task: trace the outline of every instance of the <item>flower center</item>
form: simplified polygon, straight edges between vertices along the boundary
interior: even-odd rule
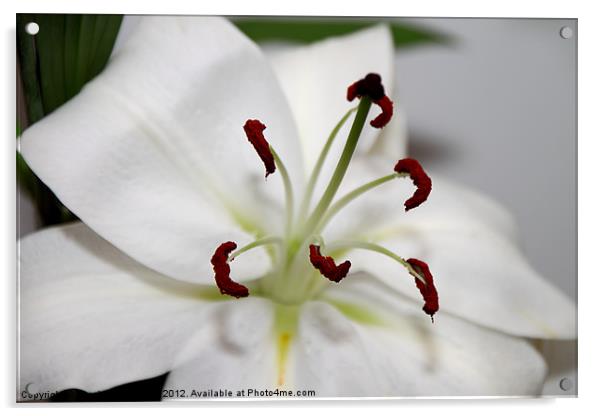
[[[330,282],[339,283],[353,269],[351,260],[343,260],[338,265],[335,259],[352,249],[362,249],[376,252],[396,261],[414,277],[415,283],[425,302],[423,310],[432,317],[438,309],[438,297],[432,276],[426,263],[416,259],[405,260],[387,249],[374,243],[362,241],[337,241],[325,243],[321,233],[336,214],[343,209],[352,201],[373,189],[396,178],[410,176],[417,190],[405,203],[406,211],[417,207],[427,199],[431,191],[431,180],[416,160],[408,158],[399,160],[394,167],[394,173],[372,180],[334,201],[339,188],[347,171],[372,104],[378,105],[382,112],[370,122],[371,127],[382,128],[391,120],[393,113],[393,102],[386,96],[379,74],[369,74],[364,78],[354,83],[347,89],[347,98],[350,102],[359,97],[359,105],[349,110],[337,124],[327,139],[308,180],[303,197],[299,205],[295,206],[294,191],[285,165],[263,134],[266,127],[260,120],[247,120],[243,128],[249,142],[253,145],[265,167],[266,177],[278,170],[282,178],[286,199],[285,231],[283,236],[265,236],[237,250],[237,244],[231,241],[220,243],[211,259],[216,283],[221,293],[238,298],[254,294],[266,296],[283,305],[294,305],[314,297]],[[230,264],[238,256],[250,250],[267,245],[275,247],[272,271],[247,287],[234,281],[230,276]],[[322,170],[325,160],[340,129],[355,111],[355,117],[338,162],[324,192],[312,210],[311,201],[317,180]]]

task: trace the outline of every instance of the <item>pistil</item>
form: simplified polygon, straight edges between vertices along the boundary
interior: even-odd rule
[[[305,234],[312,234],[328,207],[334,198],[339,187],[346,173],[356,147],[371,106],[371,101],[369,97],[363,97],[360,102],[356,115],[344,148],[333,175],[325,191],[305,226]]]

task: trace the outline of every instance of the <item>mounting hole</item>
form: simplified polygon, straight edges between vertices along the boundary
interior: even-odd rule
[[[31,22],[26,24],[25,29],[26,33],[27,33],[32,36],[37,34],[39,31],[39,26],[38,24],[34,22]]]
[[[569,378],[562,378],[559,383],[559,387],[564,391],[569,391],[573,389],[573,381]]]
[[[568,39],[572,38],[573,34],[573,32],[572,28],[568,26],[565,26],[560,29],[560,36],[564,39]]]

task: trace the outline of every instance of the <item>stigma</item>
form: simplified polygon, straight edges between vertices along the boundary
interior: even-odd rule
[[[385,94],[380,75],[374,73],[370,73],[365,77],[357,81],[349,86],[347,92],[347,100],[349,101],[366,96],[370,98],[372,102],[381,108],[381,114],[370,122],[371,127],[382,128],[391,120],[393,113],[393,102]]]

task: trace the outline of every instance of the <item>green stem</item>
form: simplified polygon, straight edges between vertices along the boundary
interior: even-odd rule
[[[315,186],[320,173],[326,158],[338,133],[344,124],[354,111],[356,111],[358,107],[357,106],[347,111],[347,112],[336,125],[332,131],[323,147],[314,167],[307,185],[304,197],[301,205],[300,214],[301,221],[303,220],[307,214]]]
[[[405,175],[403,174],[394,173],[389,175],[382,177],[367,183],[350,192],[345,195],[329,208],[320,222],[317,228],[318,231],[322,230],[328,223],[338,212],[352,201],[368,191],[392,180]]]
[[[307,222],[305,229],[306,235],[312,233],[335,196],[338,189],[345,175],[358,142],[361,132],[366,121],[371,104],[371,99],[368,97],[363,97],[360,102],[355,118],[342,153],[329,184],[316,207]]]
[[[268,236],[263,238],[262,238],[252,242],[246,245],[230,254],[228,261],[232,261],[238,256],[254,248],[265,245],[274,244],[282,244],[282,239],[278,237],[272,236]]]
[[[406,268],[411,275],[419,280],[426,285],[427,284],[423,277],[413,269],[413,267],[405,260],[389,250],[377,244],[361,241],[336,241],[336,242],[329,244],[329,250],[352,248],[362,249],[379,253],[384,255],[394,260]]]
[[[289,174],[286,168],[281,159],[273,147],[270,146],[270,150],[274,157],[275,163],[281,175],[283,182],[285,192],[286,204],[286,221],[285,228],[286,236],[290,235],[292,224],[294,212],[294,198],[293,189]]]

